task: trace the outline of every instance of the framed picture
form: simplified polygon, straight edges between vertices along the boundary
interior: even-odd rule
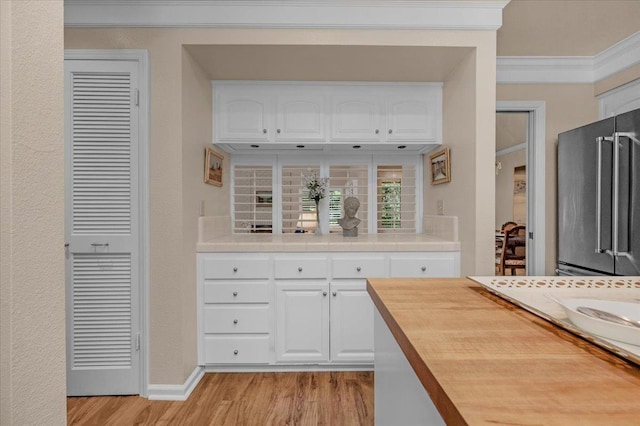
[[[431,181],[432,185],[450,182],[451,178],[450,163],[450,159],[449,148],[443,148],[430,155],[431,173]]]
[[[209,148],[206,149],[205,171],[205,175],[204,179],[205,183],[210,184],[217,186],[223,186],[223,162],[224,158],[223,155],[216,152]]]
[[[272,205],[272,192],[270,191],[256,191],[256,207],[269,207],[269,209]]]

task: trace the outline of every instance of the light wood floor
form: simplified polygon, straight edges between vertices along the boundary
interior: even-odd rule
[[[307,372],[302,373],[213,373],[205,375],[187,401],[150,401],[144,398],[132,396],[116,397],[68,397],[67,402],[68,425],[244,425],[329,425],[333,426],[352,425],[373,425],[373,372]]]

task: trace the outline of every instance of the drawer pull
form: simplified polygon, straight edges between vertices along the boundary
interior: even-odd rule
[[[361,267],[359,266],[357,267],[356,268],[357,272],[360,272],[361,271]]]
[[[334,297],[337,296],[337,292],[334,292],[332,293]]]
[[[233,267],[233,272],[237,272],[238,270],[238,268],[237,267]]]
[[[325,290],[323,293],[323,296],[327,297],[325,296],[327,296],[327,292]]]
[[[238,324],[238,320],[236,319],[234,319],[233,322],[234,324]]]
[[[238,355],[239,351],[237,349],[233,351],[234,356],[235,355]]]
[[[426,271],[426,266],[422,266],[421,269],[421,271],[424,271],[422,272]]]
[[[234,290],[233,295],[235,298],[238,294],[238,292],[236,291],[235,292]]]
[[[302,272],[303,270],[303,268],[302,267],[298,267],[298,272]]]

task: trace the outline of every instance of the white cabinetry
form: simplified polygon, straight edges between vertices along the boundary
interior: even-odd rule
[[[248,364],[277,366],[309,364],[318,365],[373,365],[373,304],[366,290],[366,277],[459,277],[459,252],[305,252],[298,253],[198,253],[199,305],[199,361],[200,365],[223,366]]]
[[[255,82],[214,82],[214,143],[234,143],[243,144],[259,142],[274,144],[298,144],[307,142],[333,144],[360,142],[376,144],[392,143],[441,144],[442,98],[442,85],[438,83],[408,84],[359,84],[276,82],[271,83]]]

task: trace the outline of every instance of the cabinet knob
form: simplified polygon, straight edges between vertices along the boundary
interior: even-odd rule
[[[235,292],[234,290],[233,295],[235,298],[238,294],[238,292],[236,291]]]
[[[238,268],[237,267],[233,267],[233,272],[237,272],[238,270]]]
[[[424,271],[422,272],[426,271],[426,266],[422,266],[421,269],[421,271]]]
[[[327,292],[325,290],[323,293],[323,296],[327,296]]]
[[[392,129],[389,129],[388,132],[390,134],[392,134]]]
[[[337,296],[337,292],[333,292],[332,294],[334,297]]]
[[[234,319],[233,322],[234,324],[238,324],[238,320],[236,319]]]
[[[379,129],[375,129],[375,134],[379,134]]]
[[[236,349],[236,350],[233,351],[233,354],[236,355],[240,352]]]
[[[281,133],[281,129],[277,129],[277,133],[280,134]]]
[[[361,267],[359,266],[357,267],[356,268],[357,272],[360,272],[361,271]]]
[[[298,267],[298,272],[302,272],[303,270],[303,268],[302,267]]]
[[[267,129],[263,129],[262,133],[263,131],[263,134],[265,134],[267,133]]]

